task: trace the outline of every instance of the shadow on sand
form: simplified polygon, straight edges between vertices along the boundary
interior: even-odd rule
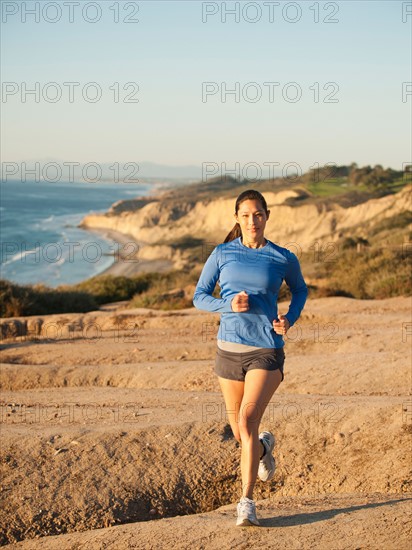
[[[364,509],[370,509],[406,501],[411,501],[412,498],[402,498],[400,499],[387,501],[383,502],[367,504],[342,508],[335,508],[330,510],[318,511],[310,513],[304,513],[287,516],[279,516],[267,518],[259,518],[259,520],[261,527],[286,527],[313,523],[328,520],[341,513],[349,513]]]

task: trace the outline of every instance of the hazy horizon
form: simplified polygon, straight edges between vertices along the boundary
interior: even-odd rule
[[[163,180],[200,181],[207,181],[215,177],[222,176],[226,173],[235,177],[242,179],[242,175],[256,174],[257,170],[250,166],[247,173],[239,163],[228,167],[225,173],[225,165],[206,163],[202,166],[190,165],[169,165],[143,161],[135,164],[134,169],[134,177],[129,181],[125,181],[125,177],[119,179],[124,182],[134,184],[155,179]],[[72,181],[85,181],[82,170],[84,165],[80,163],[71,170],[65,165],[70,163],[61,159],[46,158],[44,159],[35,159],[12,162],[3,161],[0,174],[0,182],[15,181],[47,181],[51,182]],[[279,167],[269,163],[261,167],[260,178],[250,176],[243,179],[248,179],[252,182],[266,179],[290,177],[294,173],[300,176],[310,171],[304,170],[296,163],[291,163]],[[98,165],[101,171],[101,176],[96,178],[96,181],[106,182],[108,178],[112,180],[115,172],[113,168],[115,161],[103,163],[91,163]],[[403,166],[382,166],[386,169],[390,168],[398,171],[404,171],[406,164],[411,164],[405,162]],[[52,165],[58,165],[61,169],[61,177],[56,178],[57,173]],[[96,175],[96,170],[91,166],[87,173],[91,171]],[[118,170],[119,174],[126,175],[124,170]],[[14,175],[12,168],[17,168]],[[349,163],[344,166],[349,166],[353,163]]]

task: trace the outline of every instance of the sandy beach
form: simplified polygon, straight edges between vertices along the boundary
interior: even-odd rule
[[[148,243],[138,240],[131,235],[114,229],[109,227],[87,227],[80,223],[82,228],[88,231],[92,234],[94,233],[111,241],[114,243],[113,262],[110,266],[100,272],[98,275],[106,275],[131,277],[140,273],[147,272],[162,272],[167,271],[172,268],[173,263],[165,259],[148,260],[141,257],[141,251]],[[177,186],[170,183],[159,183],[154,184],[150,196],[136,194],[136,198],[117,202],[121,203],[126,203],[135,200],[142,199],[143,201],[150,198],[159,199],[166,193]]]
[[[112,229],[102,228],[93,228],[90,232],[113,241],[115,250],[113,254],[114,259],[112,264],[97,275],[125,276],[131,277],[140,273],[147,272],[165,272],[172,268],[173,263],[167,259],[149,260],[141,258],[140,250],[148,244],[137,240],[131,236]]]
[[[277,471],[272,481],[256,485],[255,497],[262,528],[235,528],[235,511],[240,492],[239,449],[227,423],[223,401],[213,369],[218,317],[192,308],[171,312],[142,309],[124,309],[122,302],[92,313],[44,316],[40,334],[1,341],[3,363],[0,380],[2,389],[1,504],[1,543],[9,548],[112,549],[220,548],[409,549],[412,532],[411,436],[412,432],[410,298],[363,300],[336,297],[309,300],[301,318],[286,340],[285,379],[267,409],[261,426],[275,432]],[[280,304],[279,311],[285,311],[288,304]]]

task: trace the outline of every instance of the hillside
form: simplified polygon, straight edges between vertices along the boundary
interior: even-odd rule
[[[209,196],[205,196],[205,184],[167,192],[162,195],[137,202],[131,201],[117,203],[106,214],[90,214],[82,220],[81,227],[91,229],[107,229],[126,234],[139,243],[138,258],[143,261],[168,260],[176,270],[204,263],[206,252],[222,241],[234,224],[233,214],[235,198],[244,187],[240,187],[233,182],[231,187],[227,182],[223,189],[216,184],[209,189]],[[375,233],[375,243],[379,244],[379,233],[383,230],[386,241],[380,241],[380,246],[387,244],[401,247],[410,242],[412,194],[412,185],[405,185],[398,192],[372,198],[370,194],[348,192],[325,198],[314,196],[300,186],[284,186],[263,192],[271,212],[266,228],[266,235],[273,241],[292,250],[300,256],[304,252],[315,251],[312,255],[315,259],[316,250],[326,249],[335,243],[339,245],[346,237],[367,240]],[[404,213],[403,220],[399,225],[399,215]]]

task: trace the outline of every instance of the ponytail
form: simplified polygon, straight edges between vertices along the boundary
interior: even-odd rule
[[[242,235],[241,229],[239,223],[236,222],[236,223],[232,229],[228,234],[223,242],[226,243],[234,240]]]

